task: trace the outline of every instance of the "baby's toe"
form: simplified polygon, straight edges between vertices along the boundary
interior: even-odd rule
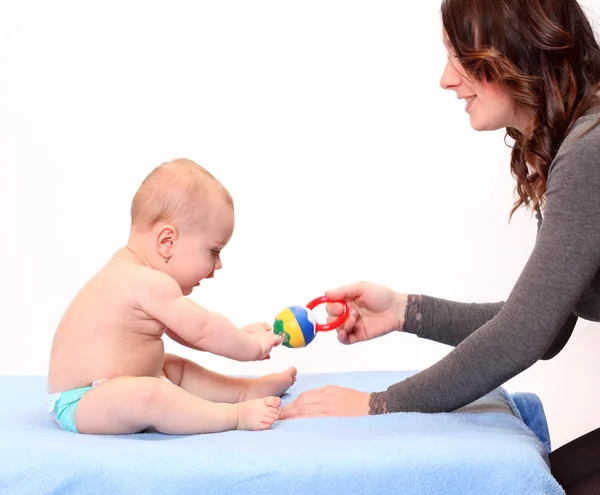
[[[268,406],[278,408],[281,404],[281,398],[272,396],[273,397],[269,397],[265,398],[265,404]]]

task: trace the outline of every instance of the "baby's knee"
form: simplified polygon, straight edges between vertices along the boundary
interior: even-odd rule
[[[167,389],[172,386],[174,386],[167,381],[159,378],[149,377],[139,377],[132,391],[137,406],[142,410],[151,411],[155,410],[161,404],[165,403],[168,391]]]
[[[181,383],[185,361],[182,357],[172,354],[165,354],[164,362],[162,370],[166,377],[173,383],[177,385]]]

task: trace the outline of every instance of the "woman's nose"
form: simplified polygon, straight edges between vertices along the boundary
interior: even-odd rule
[[[440,80],[440,84],[443,89],[453,89],[461,84],[462,80],[462,76],[456,69],[450,61],[449,59],[447,62]]]

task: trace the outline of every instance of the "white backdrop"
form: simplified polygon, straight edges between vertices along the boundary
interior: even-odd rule
[[[503,144],[503,132],[477,133],[471,130],[461,102],[438,86],[445,61],[438,0],[405,3],[396,1],[230,1],[99,2],[1,0],[0,9],[0,204],[3,214],[1,307],[0,374],[46,374],[54,328],[74,294],[128,238],[130,200],[142,179],[158,163],[176,157],[188,157],[207,167],[232,193],[236,206],[236,229],[230,245],[223,252],[224,269],[192,296],[196,302],[227,315],[239,325],[259,320],[271,321],[288,304],[304,304],[327,289],[365,278],[400,290],[466,301],[498,301],[507,296],[529,254],[535,237],[535,221],[528,212],[518,212],[508,224],[514,184],[509,172],[509,149]],[[533,391],[543,399],[555,447],[600,424],[597,386],[600,325],[582,323],[565,351],[553,361],[539,363],[506,385],[511,390]],[[240,363],[189,351],[170,341],[166,347],[223,373],[265,373],[293,365],[301,372],[426,368],[451,348],[401,334],[346,348],[331,334],[320,334],[312,345],[302,350],[277,349],[267,363]],[[597,27],[600,0],[585,2]]]

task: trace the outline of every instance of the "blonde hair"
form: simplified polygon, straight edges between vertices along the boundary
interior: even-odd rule
[[[159,222],[169,221],[175,223],[179,227],[187,226],[200,221],[208,214],[209,207],[213,205],[216,198],[220,198],[233,207],[233,201],[231,196],[225,188],[215,177],[202,167],[189,159],[181,158],[158,165],[144,180],[134,196],[131,206],[131,226],[143,231],[150,229]]]

